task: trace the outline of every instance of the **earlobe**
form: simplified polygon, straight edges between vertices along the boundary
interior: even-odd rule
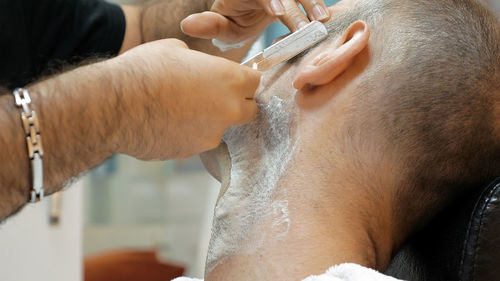
[[[340,74],[346,70],[352,62],[355,57],[367,46],[370,35],[369,26],[363,21],[356,21],[346,29],[341,38],[341,45],[337,47],[330,47],[326,50],[318,55],[312,60],[300,69],[298,74],[294,81],[293,86],[297,89],[301,89],[307,86],[321,86],[329,83],[335,79]]]

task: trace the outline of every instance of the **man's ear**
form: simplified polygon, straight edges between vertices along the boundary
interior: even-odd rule
[[[318,55],[309,63],[301,68],[298,75],[293,82],[293,86],[297,89],[301,89],[307,85],[310,86],[319,86],[327,84],[334,80],[337,76],[346,70],[352,62],[355,57],[367,46],[370,35],[369,26],[363,21],[356,21],[349,26],[344,32],[341,38],[341,45],[337,47],[331,47]]]

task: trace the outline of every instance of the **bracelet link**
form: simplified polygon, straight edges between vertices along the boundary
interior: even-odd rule
[[[27,137],[27,142],[29,158],[30,158],[32,161],[36,152],[37,154],[38,152],[39,156],[43,156],[43,149],[40,135],[35,135],[35,138]]]
[[[29,134],[31,130],[31,128],[34,128],[37,134],[38,133],[40,132],[39,128],[39,124],[37,116],[35,111],[32,111],[27,113],[25,112],[23,112],[21,117],[23,122],[23,126],[25,131],[25,134]]]
[[[33,203],[37,201],[37,197],[41,200],[42,200],[44,196],[43,179],[43,163],[41,157],[39,153],[35,153],[32,159],[31,163],[32,167],[33,179],[33,186],[32,188],[30,201]]]
[[[31,160],[32,172],[32,187],[30,199],[31,203],[37,202],[37,199],[43,199],[44,195],[43,180],[43,164],[42,159],[43,153],[43,149],[40,131],[39,121],[37,117],[36,112],[31,110],[29,106],[31,99],[27,90],[18,87],[13,93],[15,97],[16,106],[22,109],[21,117],[24,131],[26,136],[27,146],[29,159]]]

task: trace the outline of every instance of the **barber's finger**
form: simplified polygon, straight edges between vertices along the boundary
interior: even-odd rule
[[[244,98],[248,100],[253,100],[255,93],[260,85],[260,81],[262,73],[259,71],[250,68],[246,66],[239,66],[245,69],[244,70],[241,77],[242,81],[241,86],[241,94],[242,92]]]
[[[161,39],[156,42],[159,44],[166,44],[170,46],[171,47],[176,47],[184,49],[189,49],[188,45],[183,41],[175,38],[168,38],[166,39]]]
[[[252,99],[253,100],[244,100],[242,103],[241,114],[241,118],[233,125],[237,126],[240,126],[248,123],[254,120],[256,117],[258,111],[258,107],[256,102]]]
[[[297,2],[294,0],[281,0],[285,8],[285,15],[280,17],[281,22],[284,24],[293,32],[299,29],[309,23],[309,19],[305,15],[300,9]]]
[[[181,21],[181,30],[187,35],[194,37],[205,39],[211,39],[216,38],[228,43],[237,43],[241,41],[242,28],[237,25],[233,22],[220,14],[213,12],[202,12],[204,13],[192,14]]]
[[[329,19],[330,15],[323,0],[299,0],[302,5],[304,8],[310,20],[325,21]]]

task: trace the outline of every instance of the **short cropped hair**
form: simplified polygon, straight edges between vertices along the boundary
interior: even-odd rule
[[[350,10],[326,23],[333,36],[344,30],[355,20],[365,20],[370,27],[372,35],[370,39],[373,62],[362,75],[356,99],[363,109],[351,118],[373,118],[380,136],[378,141],[390,150],[397,160],[399,182],[395,192],[394,212],[398,223],[410,232],[421,226],[454,197],[466,190],[480,187],[500,175],[500,26],[498,17],[475,0],[361,0]]]

